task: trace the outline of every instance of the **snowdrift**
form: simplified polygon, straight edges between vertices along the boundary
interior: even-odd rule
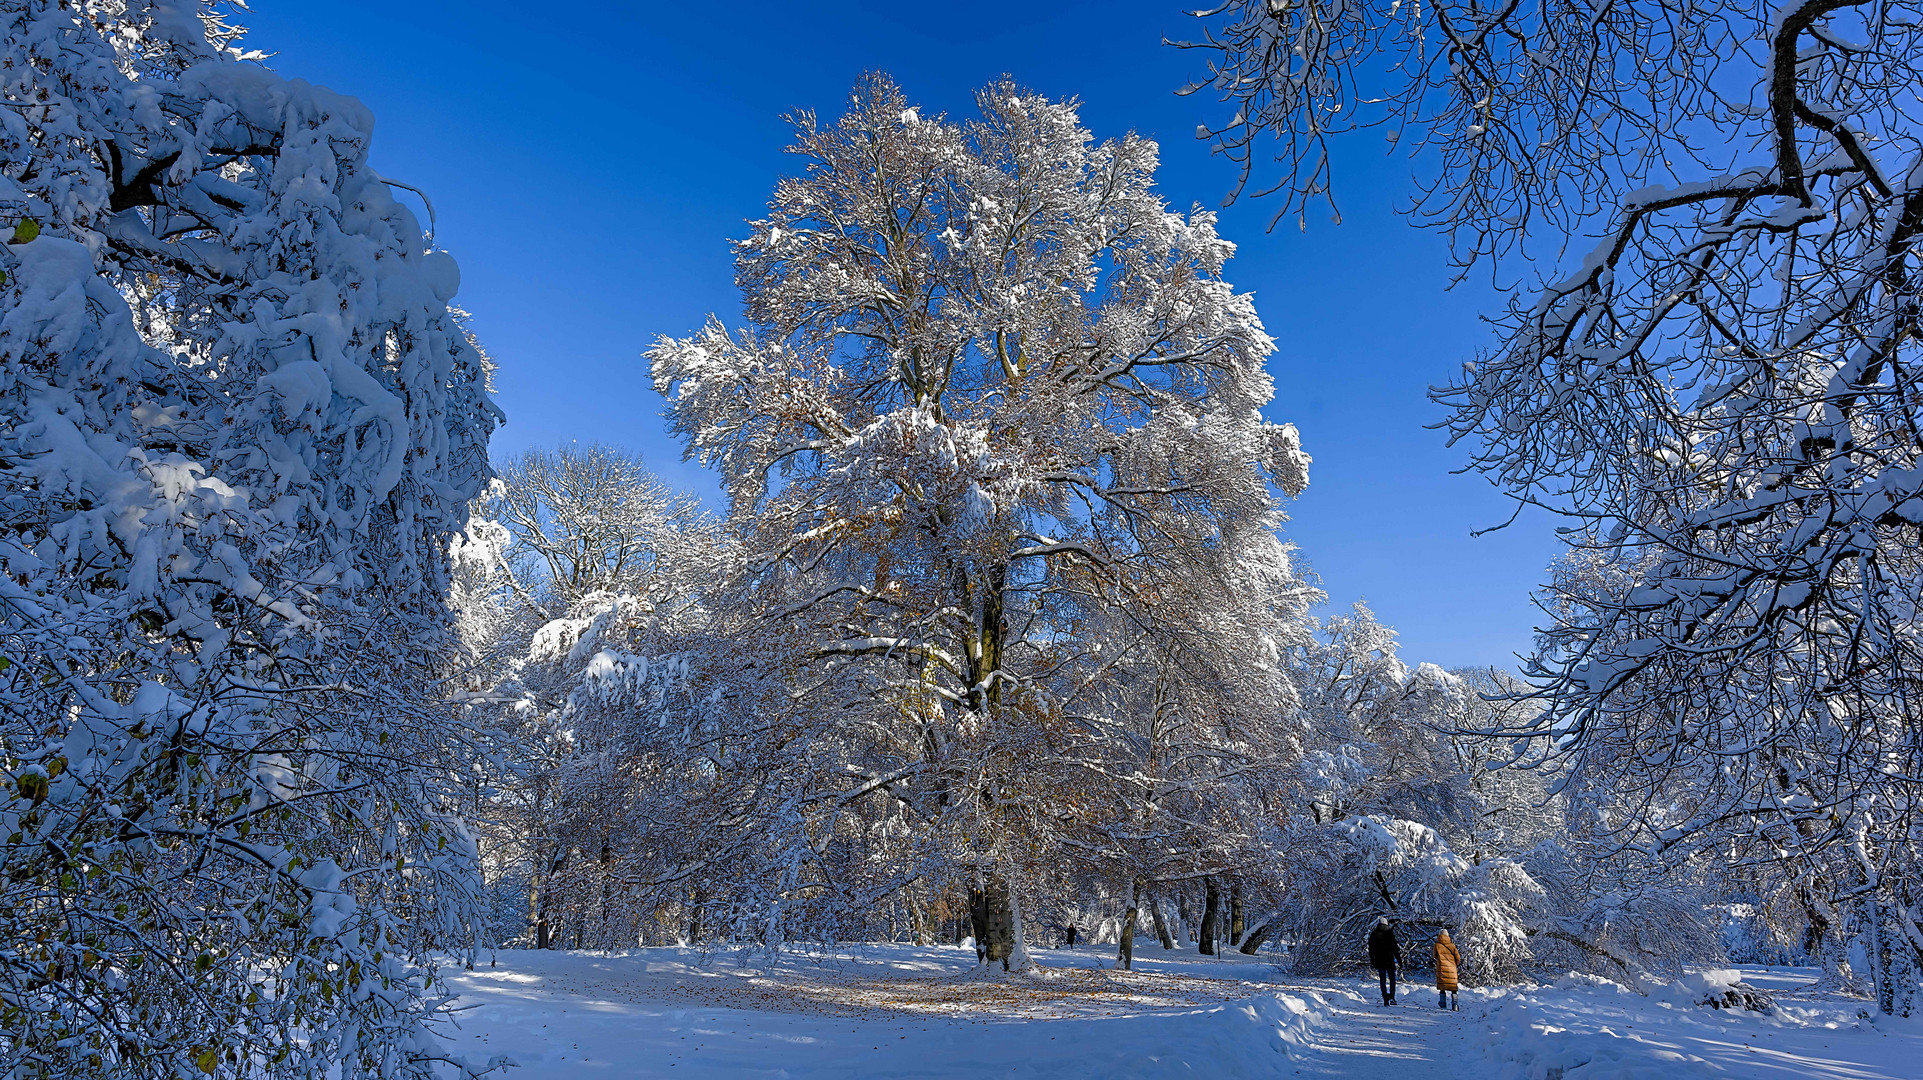
[[[1879,1040],[1872,1036],[1915,1032],[1910,1022],[1887,1019],[1875,1024],[1857,1003],[1840,1001],[1817,1004],[1772,1003],[1767,1009],[1711,1008],[1705,1000],[1734,986],[1738,971],[1705,971],[1654,989],[1647,998],[1609,980],[1576,974],[1566,975],[1553,986],[1479,991],[1484,1056],[1492,1065],[1490,1080],[1678,1080],[1682,1077],[1773,1077],[1832,1080],[1863,1076],[1911,1074],[1896,1061],[1915,1052],[1911,1040]]]

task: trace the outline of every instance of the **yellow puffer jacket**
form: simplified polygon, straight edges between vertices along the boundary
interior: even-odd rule
[[[1445,933],[1438,938],[1434,944],[1433,949],[1436,965],[1437,988],[1443,991],[1458,991],[1458,969],[1460,958],[1457,948]]]

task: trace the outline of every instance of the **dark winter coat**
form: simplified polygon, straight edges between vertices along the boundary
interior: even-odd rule
[[[1458,968],[1460,961],[1460,955],[1454,943],[1445,934],[1438,938],[1434,944],[1433,949],[1436,965],[1437,988],[1442,991],[1458,991]]]
[[[1371,966],[1378,970],[1389,970],[1396,966],[1399,954],[1399,945],[1393,929],[1386,925],[1378,925],[1369,933],[1367,947]]]

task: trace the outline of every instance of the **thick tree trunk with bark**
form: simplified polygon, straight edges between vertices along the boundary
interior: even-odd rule
[[[1803,941],[1803,950],[1813,965],[1819,967],[1822,973],[1817,985],[1826,989],[1855,992],[1862,989],[1860,980],[1870,973],[1853,971],[1848,960],[1848,946],[1839,927],[1843,915],[1807,883],[1797,888],[1798,899],[1804,910],[1806,925]]]
[[[688,934],[689,945],[695,945],[699,943],[704,930],[703,923],[703,913],[707,899],[706,893],[704,888],[697,886],[691,896],[690,904],[692,912]]]
[[[552,878],[562,870],[565,860],[565,849],[558,849],[550,855],[544,853],[537,858],[530,890],[530,918],[533,928],[534,947],[539,950],[552,949],[555,935],[550,922],[553,896]]]
[[[1220,891],[1216,880],[1212,877],[1206,880],[1206,893],[1205,908],[1198,937],[1198,951],[1205,955],[1217,955],[1216,941],[1219,925]]]
[[[1163,948],[1171,951],[1175,949],[1176,943],[1170,931],[1161,909],[1159,898],[1151,897],[1149,903],[1149,908],[1152,918],[1154,929]]]
[[[1880,1010],[1886,1015],[1909,1017],[1916,1011],[1917,993],[1918,951],[1904,931],[1915,929],[1907,924],[1907,914],[1874,896],[1861,901],[1859,919],[1863,929],[1864,952],[1871,969],[1872,989]]]
[[[932,936],[927,913],[912,889],[905,895],[915,942],[919,946],[930,945]]]
[[[1240,946],[1245,932],[1245,915],[1242,888],[1239,882],[1231,883],[1230,896],[1230,932],[1229,945]]]
[[[1802,950],[1806,956],[1816,957],[1822,955],[1830,930],[1830,922],[1823,907],[1818,904],[1806,888],[1798,889],[1799,899],[1804,909],[1806,921],[1802,944]]]
[[[1011,957],[1018,953],[1017,928],[1019,917],[1012,895],[1010,884],[1003,876],[991,872],[980,875],[978,886],[970,890],[970,911],[975,923],[978,960],[991,965],[999,960],[1005,970],[1010,970]]]
[[[1003,593],[1005,588],[1006,566],[994,566],[983,578],[973,579],[963,571],[956,571],[956,585],[976,609],[975,640],[965,643],[968,678],[967,703],[970,710],[983,715],[1000,705],[1001,697],[999,676],[1007,630],[1005,621]]]
[[[1142,878],[1138,877],[1133,882],[1131,899],[1122,924],[1120,937],[1119,962],[1124,970],[1132,970],[1133,948],[1136,923],[1139,916],[1139,908],[1145,884]],[[1156,919],[1158,927],[1161,921],[1158,912]],[[1154,910],[1152,900],[1150,910]]]
[[[985,718],[1001,708],[1001,664],[1008,631],[1003,607],[1008,567],[997,564],[978,576],[957,568],[954,583],[975,609],[974,637],[965,646],[969,684],[965,695],[969,710]],[[976,914],[978,957],[987,964],[1000,960],[1005,970],[1020,970],[1028,966],[1019,901],[1008,878],[996,872],[982,872],[971,895],[970,911]]]

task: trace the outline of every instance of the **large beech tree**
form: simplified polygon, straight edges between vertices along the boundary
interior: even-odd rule
[[[1530,248],[1586,251],[1572,268],[1514,296],[1491,353],[1440,394],[1453,436],[1474,446],[1474,465],[1517,499],[1567,516],[1574,548],[1553,582],[1552,622],[1529,672],[1548,710],[1512,735],[1552,737],[1565,752],[1571,782],[1617,848],[1772,865],[1792,879],[1835,959],[1844,934],[1861,939],[1883,1009],[1909,1013],[1923,962],[1923,715],[1916,611],[1923,596],[1923,397],[1916,388],[1923,190],[1923,11],[1912,1],[1826,0],[1508,4],[1237,0],[1209,13],[1210,84],[1234,103],[1233,119],[1201,131],[1251,171],[1266,135],[1279,138],[1286,212],[1329,192],[1331,134],[1377,123],[1431,169],[1416,201],[1417,217],[1450,231],[1461,264]]]
[[[890,803],[919,848],[906,873],[945,873],[973,891],[990,958],[1024,963],[1019,902],[1023,863],[1061,819],[1061,750],[1070,726],[1049,681],[1087,645],[1076,632],[1095,608],[1155,602],[1158,585],[1192,573],[1221,573],[1236,532],[1273,530],[1281,520],[1275,489],[1300,491],[1308,465],[1293,427],[1261,418],[1274,387],[1263,366],[1273,347],[1249,300],[1220,277],[1234,246],[1216,234],[1212,214],[1172,212],[1152,188],[1156,145],[1133,135],[1097,143],[1079,123],[1075,102],[1052,102],[1005,82],[980,91],[973,120],[924,117],[887,78],[868,77],[839,121],[798,114],[794,150],[808,166],[777,186],[767,214],[735,248],[748,325],[732,330],[715,321],[690,339],[663,339],[651,350],[655,378],[691,457],[720,469],[751,555],[748,585],[765,620],[800,651],[793,691],[819,745],[840,747],[839,785]],[[832,891],[825,859],[801,879]],[[826,852],[838,817],[827,817],[816,840]],[[1221,648],[1254,648],[1225,636]]]

